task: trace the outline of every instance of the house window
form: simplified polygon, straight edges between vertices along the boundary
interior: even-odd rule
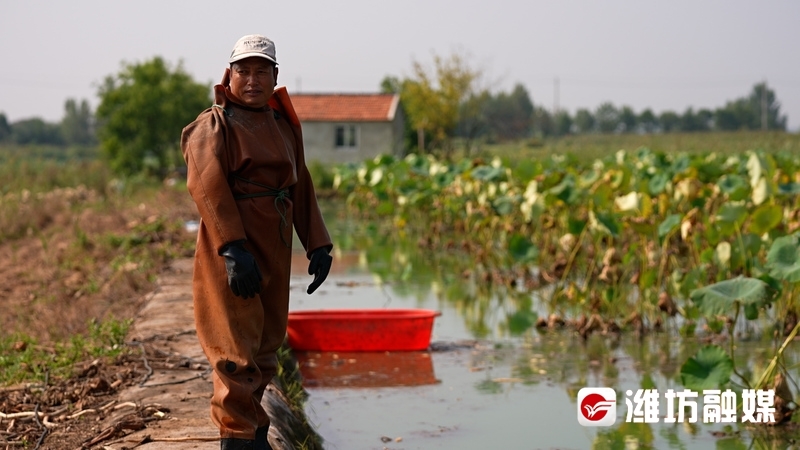
[[[355,125],[340,125],[336,127],[335,140],[335,146],[338,148],[355,148],[357,145],[357,129]]]

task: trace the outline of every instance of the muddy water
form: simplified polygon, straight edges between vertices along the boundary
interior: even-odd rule
[[[457,276],[440,276],[448,269],[424,264],[425,257],[414,259],[413,251],[375,245],[375,241],[360,241],[352,236],[342,236],[331,276],[315,296],[306,296],[307,275],[293,278],[291,310],[350,308],[423,308],[441,311],[434,324],[432,338],[434,351],[407,353],[298,353],[309,396],[306,411],[329,449],[645,449],[698,449],[791,448],[798,434],[793,427],[782,427],[779,432],[761,427],[727,426],[707,424],[626,424],[625,390],[647,388],[683,390],[679,380],[680,365],[703,344],[679,338],[676,329],[642,338],[593,335],[586,340],[568,331],[540,333],[516,312],[520,309],[520,296],[513,293],[475,293],[476,288]],[[577,390],[587,386],[613,387],[618,395],[617,423],[610,427],[581,427],[577,421]],[[737,368],[744,372],[767,365],[770,342],[754,340],[737,342]],[[800,355],[793,345],[785,360],[795,378]],[[292,273],[304,275],[307,261],[299,254]]]

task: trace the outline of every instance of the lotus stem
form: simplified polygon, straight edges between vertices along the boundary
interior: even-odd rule
[[[747,389],[751,387],[748,379],[740,374],[736,368],[734,348],[734,335],[736,324],[737,325],[741,307],[737,301],[736,306],[736,310],[733,322],[729,326],[729,350],[733,368],[733,373],[742,380],[743,380],[747,387]]]
[[[780,358],[782,358],[784,351],[797,335],[800,330],[800,320],[798,322],[786,338],[776,354],[771,360],[769,364],[759,379],[755,386],[756,389],[762,389],[765,385],[766,382],[774,372]]]
[[[587,231],[588,226],[584,226],[576,243],[574,247],[570,253],[567,263],[561,278],[560,284],[563,285],[567,277],[571,270],[574,261],[582,245],[583,240]]]

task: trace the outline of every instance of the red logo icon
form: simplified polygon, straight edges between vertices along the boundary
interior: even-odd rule
[[[614,424],[616,420],[616,394],[614,390],[610,388],[583,388],[579,391],[577,400],[578,404],[578,422],[584,426],[609,426]]]

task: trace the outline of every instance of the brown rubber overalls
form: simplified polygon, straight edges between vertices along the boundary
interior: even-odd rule
[[[257,110],[236,104],[228,86],[215,85],[215,106],[201,113],[182,133],[181,146],[188,169],[187,187],[197,206],[201,217],[195,256],[193,282],[194,310],[198,339],[213,369],[214,392],[211,401],[211,416],[222,438],[254,439],[255,429],[269,425],[269,419],[261,403],[262,395],[277,369],[276,351],[284,340],[288,317],[292,233],[295,228],[308,256],[316,248],[333,246],[319,208],[311,178],[305,164],[301,127],[285,88],[275,89],[267,107]],[[224,257],[219,255],[224,244],[246,238],[245,248],[254,255],[263,277],[260,295],[246,299],[233,295],[228,283]]]

